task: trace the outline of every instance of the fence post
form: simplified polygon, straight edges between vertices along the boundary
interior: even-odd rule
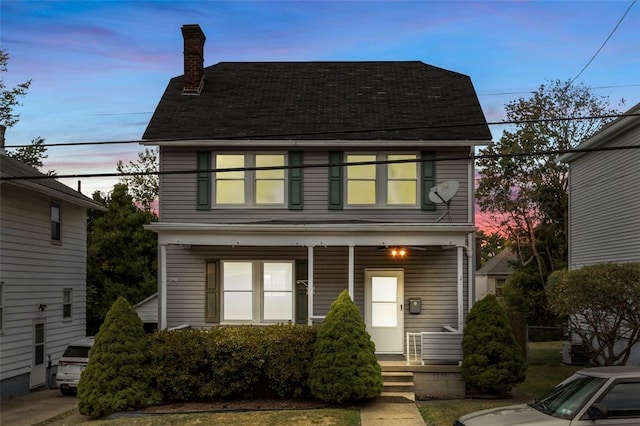
[[[509,318],[510,325],[514,335],[516,342],[520,348],[522,356],[527,360],[527,335],[526,318],[524,314],[520,313],[510,313]]]

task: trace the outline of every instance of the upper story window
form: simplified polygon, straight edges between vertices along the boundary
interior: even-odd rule
[[[284,167],[286,163],[286,155],[279,153],[245,153],[241,154],[214,154],[215,169],[239,169],[239,170],[215,173],[214,198],[214,204],[218,206],[235,206],[239,205],[250,206],[284,206],[286,201],[286,175]],[[254,167],[267,169],[264,170],[246,170]]]
[[[50,208],[51,224],[51,241],[61,241],[61,213],[60,204],[56,202],[51,202]]]
[[[359,207],[404,206],[409,206],[413,207],[418,205],[418,161],[411,161],[419,159],[417,154],[399,154],[374,153],[370,154],[346,154],[346,164],[352,163],[383,162],[379,164],[363,164],[346,166],[346,205]],[[392,163],[395,161],[408,161],[406,162]]]

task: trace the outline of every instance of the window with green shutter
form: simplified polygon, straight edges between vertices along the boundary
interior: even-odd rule
[[[343,153],[338,151],[329,152],[329,186],[328,191],[329,195],[328,208],[331,210],[339,210],[343,209],[343,166],[341,165],[343,162]]]
[[[435,151],[423,151],[421,154],[422,164],[421,162],[422,180],[422,199],[421,206],[422,210],[436,210],[436,204],[429,199],[429,193],[431,188],[436,185],[436,172]]]
[[[289,203],[289,210],[303,210],[303,168],[298,166],[303,166],[304,160],[302,151],[291,151],[289,154],[289,165],[293,167],[289,171],[289,179],[288,183],[289,195],[288,199]]]
[[[211,174],[208,172],[199,172],[197,174],[197,182],[196,184],[197,210],[209,210],[211,207]],[[197,170],[211,170],[211,153],[206,151],[197,152]]]
[[[212,261],[206,263],[205,294],[205,322],[220,323],[220,311],[219,288],[219,279],[217,262]]]

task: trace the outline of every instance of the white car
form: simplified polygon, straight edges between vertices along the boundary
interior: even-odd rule
[[[81,374],[87,364],[92,346],[94,342],[94,337],[88,337],[86,338],[72,342],[66,349],[59,361],[56,376],[56,385],[60,390],[63,395],[71,395],[76,393]]]
[[[515,405],[479,411],[465,415],[454,421],[453,426],[540,426],[625,425],[640,426],[640,367],[599,367],[580,370],[557,386],[546,396],[530,404]]]

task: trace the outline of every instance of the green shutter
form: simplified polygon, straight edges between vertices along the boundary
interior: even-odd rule
[[[299,168],[293,168],[289,169],[289,179],[288,184],[289,192],[288,197],[290,210],[303,210],[303,167]],[[289,166],[303,166],[303,151],[291,151],[288,156],[289,158]]]
[[[308,318],[308,264],[306,260],[301,261],[296,261],[295,265],[296,269],[296,309],[295,322],[298,324],[307,324]],[[306,281],[306,285],[299,281],[302,280]]]
[[[217,262],[207,262],[206,265],[205,292],[205,322],[220,323],[220,297],[219,280]]]
[[[436,185],[436,165],[435,158],[436,156],[434,151],[424,151],[421,153],[422,191],[422,199],[421,206],[422,210],[436,210],[436,204],[429,199],[429,193],[431,188]],[[424,161],[429,160],[431,161]]]
[[[343,166],[334,164],[343,164],[343,153],[338,151],[334,151],[329,153],[329,171],[328,206],[329,210],[339,210],[343,209]]]
[[[211,173],[207,172],[197,172],[197,209],[200,210],[209,210],[211,207]],[[211,170],[211,152],[205,151],[197,152],[197,170]]]

